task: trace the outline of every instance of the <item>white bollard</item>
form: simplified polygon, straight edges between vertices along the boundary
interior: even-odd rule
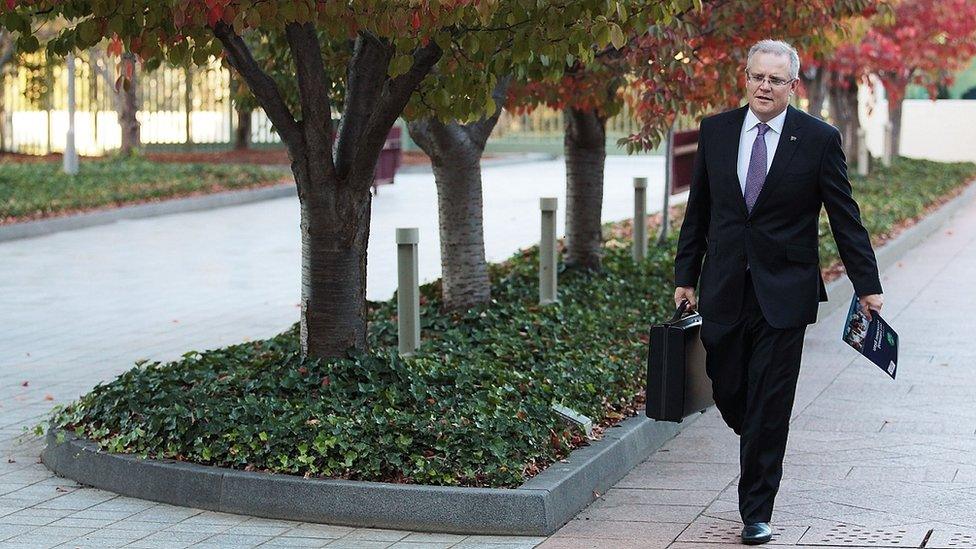
[[[63,169],[66,174],[71,175],[76,175],[79,170],[79,161],[76,148],[75,137],[75,110],[76,106],[75,91],[75,58],[73,53],[68,53],[66,60],[67,92],[68,114],[68,127],[63,158]]]
[[[419,277],[418,254],[419,230],[415,228],[396,228],[396,238],[398,250],[398,283],[397,296],[398,318],[398,350],[401,356],[408,356],[414,353],[420,344],[419,291]]]
[[[547,305],[557,301],[557,259],[556,236],[556,220],[557,198],[553,197],[540,198],[541,220],[541,237],[539,249],[539,305]]]
[[[883,151],[882,158],[882,162],[885,167],[890,167],[892,160],[893,138],[893,130],[891,122],[886,122],[884,125]]]
[[[633,181],[635,193],[635,203],[633,223],[633,258],[635,262],[641,262],[646,258],[648,249],[646,220],[647,214],[646,196],[647,182],[647,177],[635,177]]]
[[[869,153],[866,141],[866,132],[863,128],[858,130],[857,169],[857,173],[861,176],[867,176],[869,172]]]

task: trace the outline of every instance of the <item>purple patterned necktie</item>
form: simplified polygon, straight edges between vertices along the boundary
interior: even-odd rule
[[[758,133],[753,145],[747,173],[745,188],[745,199],[748,210],[750,214],[763,186],[766,177],[767,163],[767,151],[764,136],[769,127],[767,124],[761,122],[757,125]]]

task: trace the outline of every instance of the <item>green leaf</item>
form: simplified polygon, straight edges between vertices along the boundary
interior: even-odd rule
[[[89,18],[79,23],[76,28],[80,42],[85,47],[95,44],[101,37],[99,31],[98,25],[94,20]]]
[[[21,35],[17,40],[17,45],[19,50],[24,53],[35,53],[39,48],[39,42],[36,36],[30,35]]]
[[[409,71],[413,64],[413,59],[411,55],[407,54],[401,54],[393,57],[391,60],[388,72],[390,77],[396,77],[406,73]]]
[[[615,48],[618,49],[622,48],[626,44],[626,40],[623,32],[620,26],[615,23],[611,23],[609,29],[610,27],[610,39]]]

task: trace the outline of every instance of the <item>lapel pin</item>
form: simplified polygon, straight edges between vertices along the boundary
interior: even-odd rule
[[[790,141],[796,141],[797,139],[797,137],[792,135],[790,137]]]

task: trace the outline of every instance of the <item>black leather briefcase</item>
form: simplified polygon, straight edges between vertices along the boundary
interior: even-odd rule
[[[698,312],[684,316],[688,302],[683,302],[671,320],[651,327],[647,365],[646,402],[646,416],[655,420],[679,422],[689,415],[702,411],[713,404],[711,382],[706,373],[705,364],[705,351],[699,336],[702,320]]]

